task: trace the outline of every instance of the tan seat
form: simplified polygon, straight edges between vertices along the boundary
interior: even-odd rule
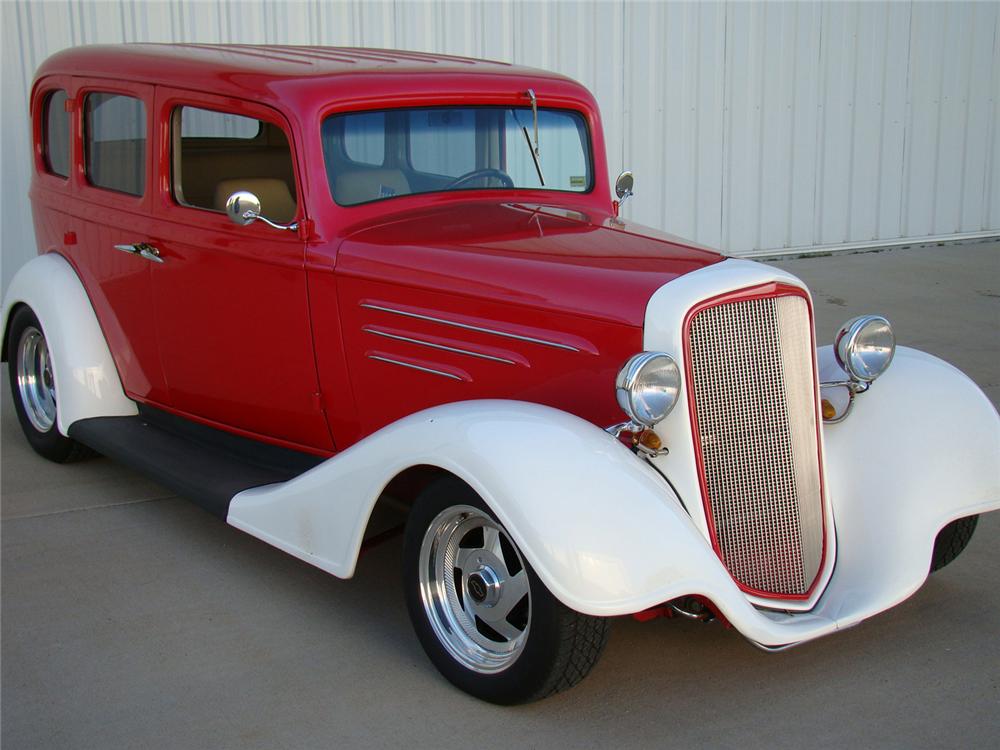
[[[217,210],[224,211],[228,197],[233,193],[241,190],[248,191],[256,195],[260,201],[262,215],[271,220],[280,223],[289,223],[294,219],[296,211],[296,203],[284,181],[276,178],[237,178],[220,181],[216,186],[214,196],[214,205]]]
[[[334,184],[334,196],[338,203],[348,205],[366,202],[382,198],[409,194],[411,190],[408,182],[402,171],[389,169],[373,169],[345,172],[337,175]]]

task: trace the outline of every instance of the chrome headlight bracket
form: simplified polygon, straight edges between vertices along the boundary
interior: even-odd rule
[[[658,436],[650,429],[630,420],[605,428],[605,431],[620,441],[623,435],[630,435],[629,445],[635,452],[647,458],[654,458],[669,454],[669,449],[660,442]]]

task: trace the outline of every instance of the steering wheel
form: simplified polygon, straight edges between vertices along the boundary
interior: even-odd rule
[[[475,169],[456,178],[444,187],[445,190],[455,189],[467,183],[477,179],[488,178],[494,178],[501,182],[503,187],[509,189],[514,188],[514,182],[510,176],[502,170],[493,168]]]

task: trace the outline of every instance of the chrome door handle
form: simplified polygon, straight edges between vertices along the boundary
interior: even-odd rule
[[[134,244],[118,244],[114,246],[117,250],[142,257],[148,260],[158,263],[163,263],[164,261],[155,247],[146,243],[136,243]]]

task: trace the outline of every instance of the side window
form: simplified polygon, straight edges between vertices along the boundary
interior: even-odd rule
[[[383,166],[385,159],[385,114],[380,112],[357,115],[344,120],[343,147],[348,158],[356,163],[374,166]]]
[[[179,205],[216,211],[224,211],[227,198],[233,193],[242,190],[250,191],[260,199],[262,214],[271,220],[286,223],[294,219],[297,208],[292,153],[286,136],[280,127],[259,119],[191,106],[181,106],[174,109],[171,122],[173,196]]]
[[[93,93],[86,96],[84,109],[85,119],[85,168],[88,181],[95,186],[136,196],[143,195],[145,186],[146,124],[145,106],[142,101],[130,96],[107,93]]]
[[[246,140],[255,139],[260,135],[262,127],[261,121],[248,117],[192,107],[180,107],[182,125],[181,130],[182,138],[220,138]]]
[[[69,177],[69,154],[70,142],[69,137],[70,115],[66,110],[67,93],[63,90],[58,90],[49,94],[45,100],[42,113],[42,139],[44,164],[49,173],[63,177]]]

